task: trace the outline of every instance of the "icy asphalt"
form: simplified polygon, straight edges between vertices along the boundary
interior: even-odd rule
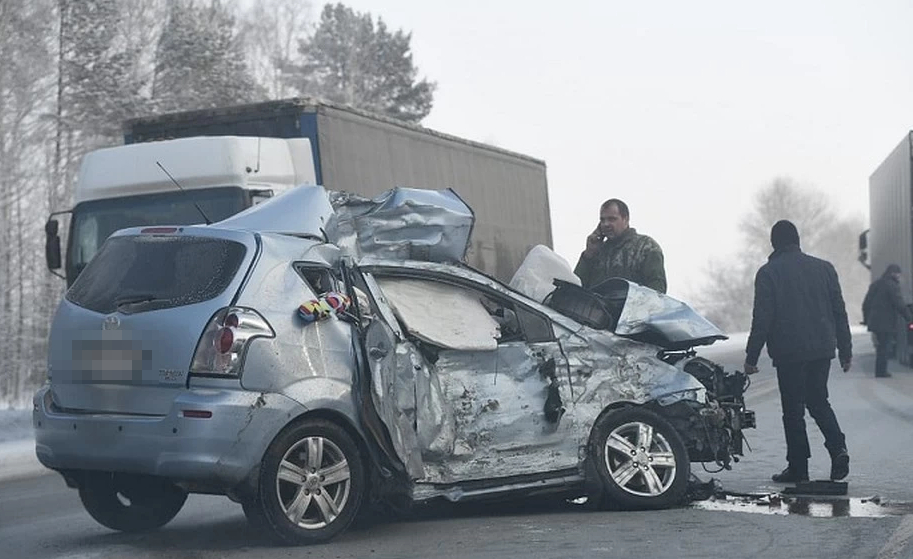
[[[31,410],[0,410],[0,482],[7,480],[37,475],[46,471],[36,459],[31,414]]]

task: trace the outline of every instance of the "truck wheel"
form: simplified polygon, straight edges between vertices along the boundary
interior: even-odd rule
[[[187,492],[167,480],[150,476],[100,472],[91,472],[86,474],[79,486],[79,496],[86,510],[97,522],[111,529],[124,532],[140,532],[156,529],[164,525],[174,518],[187,500]]]
[[[325,542],[337,536],[352,524],[361,505],[366,487],[366,479],[362,457],[356,444],[344,429],[332,422],[320,419],[309,419],[296,424],[280,433],[267,450],[262,461],[258,498],[245,505],[245,513],[253,527],[267,526],[282,543],[295,545]]]
[[[640,408],[626,408],[601,416],[592,429],[587,458],[592,461],[603,487],[605,498],[613,504],[625,509],[654,509],[667,508],[681,503],[687,490],[690,473],[690,463],[687,451],[679,435],[668,422],[653,412]]]

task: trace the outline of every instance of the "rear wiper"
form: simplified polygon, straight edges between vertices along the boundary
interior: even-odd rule
[[[123,306],[145,303],[162,300],[164,300],[153,295],[145,294],[138,295],[132,295],[122,296],[115,299],[115,306],[119,309]]]

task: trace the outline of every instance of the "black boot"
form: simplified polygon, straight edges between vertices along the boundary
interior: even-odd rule
[[[832,463],[830,477],[831,480],[835,481],[844,479],[849,474],[849,457],[847,452],[845,449],[832,456]]]
[[[773,475],[771,479],[777,483],[795,483],[807,481],[809,480],[807,468],[794,468],[791,466],[787,466],[782,472]]]

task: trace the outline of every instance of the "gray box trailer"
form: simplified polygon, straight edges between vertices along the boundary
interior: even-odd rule
[[[867,251],[873,281],[882,275],[888,265],[894,263],[901,266],[903,274],[901,289],[906,303],[913,301],[913,218],[913,132],[910,132],[876,169],[869,178],[870,228],[861,244]],[[899,324],[897,356],[902,364],[913,365],[913,338],[905,325]]]
[[[197,136],[228,135],[310,139],[317,182],[332,190],[344,190],[372,196],[396,186],[437,189],[453,188],[473,209],[477,218],[467,262],[507,282],[532,246],[540,244],[552,247],[552,239],[545,163],[538,159],[328,102],[302,98],[238,106],[167,114],[125,122],[125,144]]]

